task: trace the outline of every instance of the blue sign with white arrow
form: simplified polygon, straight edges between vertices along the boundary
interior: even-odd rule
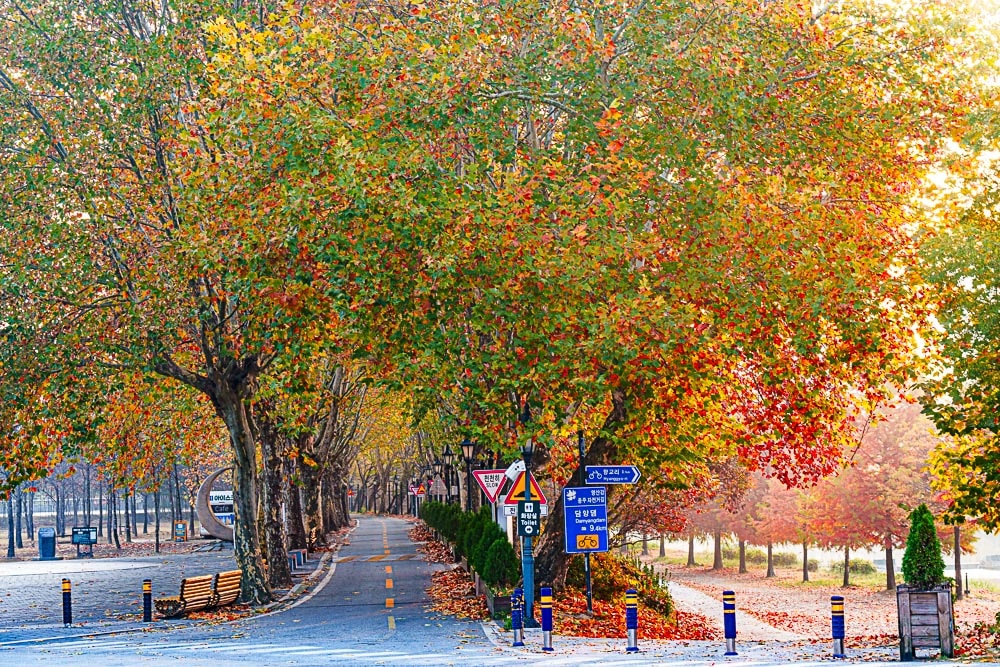
[[[636,466],[630,465],[622,465],[620,466],[586,466],[586,484],[634,484],[640,479],[641,475],[639,470]]]
[[[566,487],[563,491],[566,553],[608,552],[608,545],[606,491],[605,487]]]

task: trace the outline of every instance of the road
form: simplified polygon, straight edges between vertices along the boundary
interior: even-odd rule
[[[421,560],[406,534],[411,524],[395,518],[365,517],[361,521],[329,570],[310,593],[282,611],[215,625],[157,622],[154,630],[40,642],[0,643],[0,664],[27,667],[74,664],[119,667],[142,665],[181,665],[185,667],[229,667],[338,665],[465,666],[535,665],[584,667],[680,664],[698,667],[728,663],[761,666],[795,664],[806,667],[829,664],[829,646],[796,642],[738,642],[739,657],[724,659],[722,642],[640,642],[641,654],[625,655],[623,640],[588,640],[554,637],[555,653],[543,654],[538,631],[528,631],[525,648],[511,648],[509,633],[504,635],[488,624],[443,617],[430,610],[426,592],[433,570],[444,567]],[[879,656],[856,656],[869,664],[881,658],[891,665],[894,656],[891,651]]]

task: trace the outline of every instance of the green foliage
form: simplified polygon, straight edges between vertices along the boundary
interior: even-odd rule
[[[504,531],[493,521],[488,507],[482,507],[479,512],[466,513],[457,505],[428,501],[421,508],[420,516],[429,527],[435,530],[446,540],[452,543],[459,555],[466,558],[471,568],[479,573],[484,582],[493,590],[505,590],[513,585],[519,577],[518,561]]]
[[[904,555],[902,561],[902,573],[907,584],[922,588],[927,588],[944,582],[944,563],[941,553],[941,548],[934,522],[934,517],[924,503],[911,512],[911,526]]]
[[[801,567],[801,561],[796,554],[788,552],[772,552],[772,561],[774,566],[784,568]],[[745,550],[746,562],[751,565],[761,566],[765,566],[767,562],[767,555],[764,549],[754,547],[750,547]],[[731,561],[738,561],[739,557],[739,551],[737,547],[724,545],[722,551],[724,560]]]
[[[851,559],[849,569],[850,574],[866,575],[875,574],[877,570],[872,562],[864,559]],[[843,575],[844,566],[842,561],[837,561],[832,564],[830,568],[830,572]]]
[[[518,581],[520,574],[517,558],[512,546],[506,539],[493,541],[486,554],[480,575],[493,590],[505,591],[511,588]]]

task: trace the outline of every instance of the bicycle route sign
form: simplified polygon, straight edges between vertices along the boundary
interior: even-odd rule
[[[586,484],[633,484],[637,482],[641,475],[637,467],[632,465],[619,465],[615,466],[586,466]]]
[[[601,487],[566,487],[563,491],[565,525],[566,553],[608,552],[606,489]]]

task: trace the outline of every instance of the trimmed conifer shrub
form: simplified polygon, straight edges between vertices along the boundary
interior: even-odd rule
[[[934,517],[925,504],[922,504],[910,513],[911,526],[904,555],[902,561],[902,573],[907,584],[920,588],[927,588],[944,582],[944,563],[941,553],[941,548],[934,522]]]

